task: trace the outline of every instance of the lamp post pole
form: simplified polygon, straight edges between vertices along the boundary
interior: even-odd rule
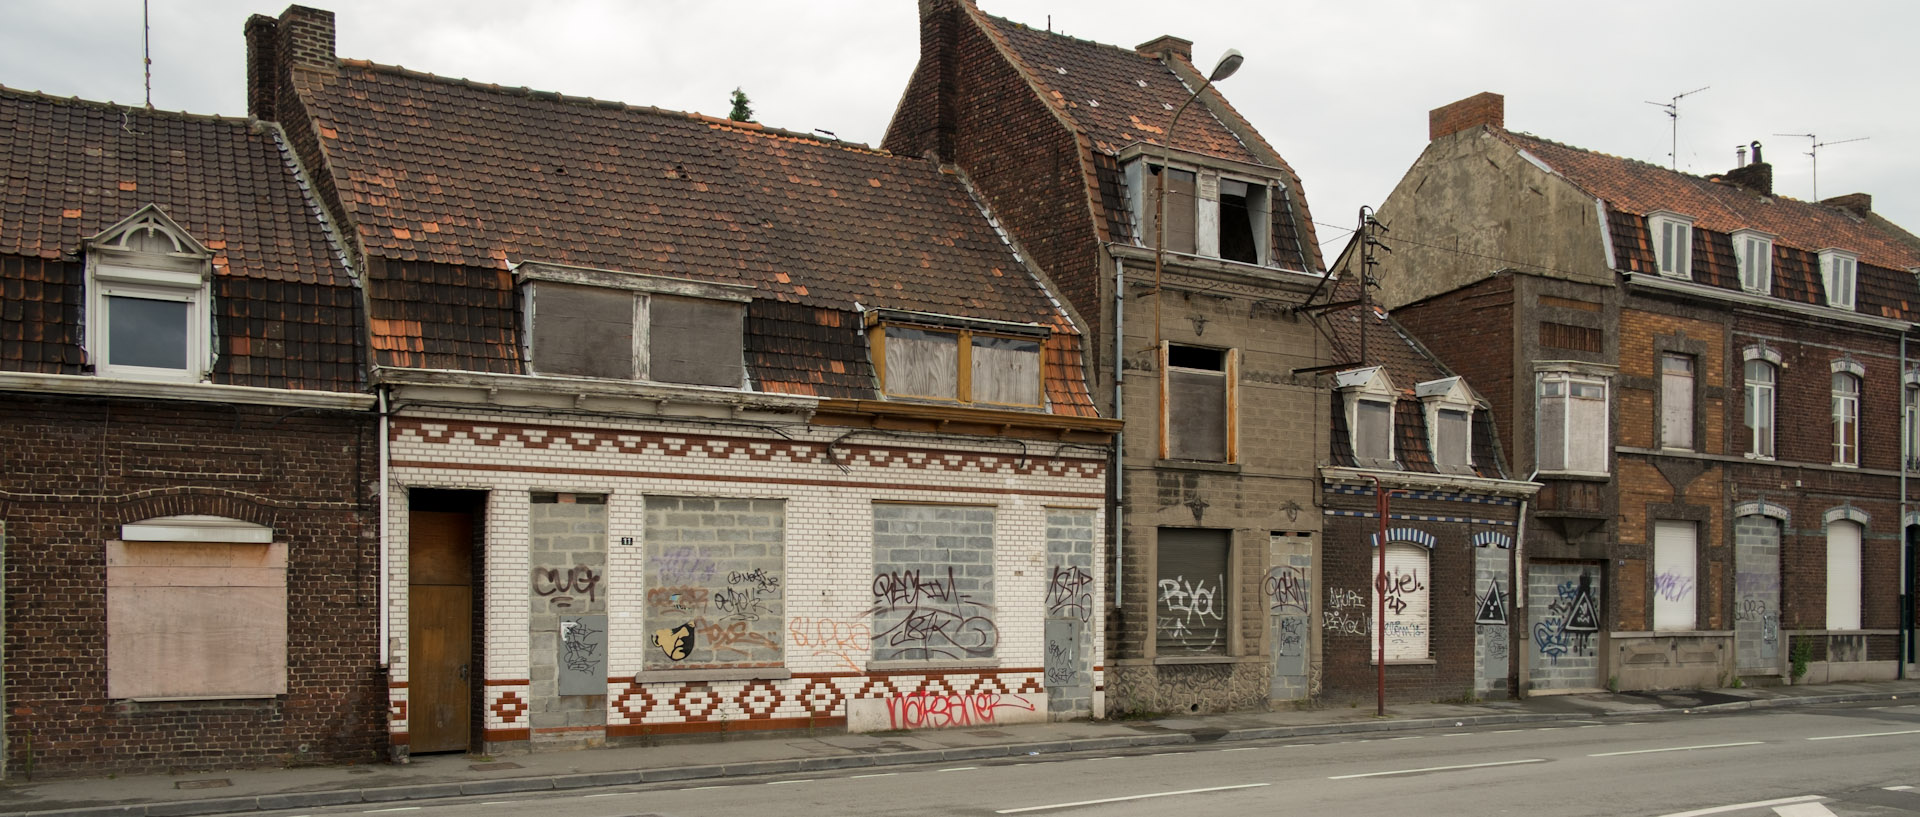
[[[1227,49],[1206,79],[1175,111],[1161,140],[1162,145],[1160,170],[1157,175],[1155,220],[1157,232],[1154,260],[1155,264],[1154,292],[1155,312],[1153,349],[1157,353],[1161,345],[1161,287],[1166,234],[1165,214],[1166,178],[1170,170],[1169,166],[1172,137],[1181,114],[1202,93],[1214,83],[1232,75],[1244,61],[1244,57],[1236,49]]]

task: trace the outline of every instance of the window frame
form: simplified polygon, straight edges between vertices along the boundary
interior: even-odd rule
[[[1653,629],[1657,632],[1692,631],[1698,629],[1699,583],[1699,523],[1687,520],[1655,520],[1653,524],[1653,550],[1652,607]],[[1677,567],[1685,570],[1684,574],[1669,580],[1669,589],[1684,579],[1683,599],[1669,598],[1673,591],[1661,587],[1662,577],[1672,575],[1670,571]]]
[[[1479,407],[1463,378],[1456,376],[1416,384],[1415,394],[1421,401],[1426,423],[1430,458],[1437,472],[1474,476],[1477,463],[1474,456],[1474,413]],[[1443,415],[1449,412],[1459,412],[1465,415],[1460,446],[1464,452],[1464,460],[1458,463],[1446,461],[1442,455],[1447,449],[1444,440],[1445,425],[1441,422]]]
[[[1920,370],[1909,369],[1903,376],[1903,427],[1903,468],[1910,471],[1920,469]]]
[[[1772,290],[1774,236],[1757,230],[1743,229],[1735,231],[1731,235],[1741,287],[1745,292],[1761,295],[1770,295]],[[1755,263],[1756,257],[1760,263]]]
[[[1761,460],[1773,460],[1776,456],[1778,413],[1779,356],[1769,350],[1749,352],[1743,364],[1743,426],[1748,429],[1748,448],[1745,457]],[[1764,396],[1767,423],[1763,428],[1754,423],[1755,407]],[[1764,383],[1756,381],[1751,374],[1757,365],[1768,374]]]
[[[885,399],[900,399],[1013,410],[1044,410],[1049,403],[1045,384],[1049,332],[1037,324],[992,323],[954,318],[938,322],[925,318],[916,320],[908,314],[889,310],[869,312],[866,317],[869,351],[880,396]],[[951,397],[894,392],[891,388],[887,371],[887,331],[894,328],[954,336],[956,343],[955,395]],[[1003,403],[974,399],[972,385],[974,340],[976,336],[1033,342],[1036,347],[1034,391],[1037,401],[1033,403]]]
[[[96,376],[152,381],[194,383],[209,380],[213,366],[212,253],[156,206],[147,204],[129,217],[84,241],[86,289],[84,332],[87,355]],[[185,303],[183,365],[179,368],[112,363],[111,341],[113,316],[110,302],[114,297]],[[136,237],[149,232],[172,245],[172,250],[156,251],[135,245]]]
[[[745,363],[745,333],[746,311],[752,299],[753,287],[686,280],[541,262],[523,262],[512,268],[521,293],[521,353],[530,374],[545,377],[568,377],[619,382],[640,382],[690,388],[742,390],[751,389],[751,375]],[[624,378],[608,378],[591,375],[542,371],[536,335],[539,318],[539,289],[542,284],[589,288],[628,293],[632,296],[631,350],[632,374]],[[653,379],[653,309],[655,296],[738,305],[742,332],[737,340],[741,355],[738,365],[738,382],[728,385]]]
[[[1284,182],[1268,167],[1221,161],[1176,151],[1172,156],[1163,156],[1161,151],[1146,152],[1138,146],[1122,152],[1123,174],[1129,189],[1131,210],[1136,226],[1135,245],[1152,251],[1157,247],[1160,231],[1156,210],[1159,199],[1159,174],[1168,169],[1193,174],[1193,249],[1175,249],[1177,242],[1169,240],[1168,254],[1210,259],[1230,263],[1266,267],[1276,266],[1273,249],[1276,202],[1285,201]],[[1251,262],[1225,257],[1221,250],[1221,235],[1225,222],[1222,202],[1224,183],[1237,183],[1247,185],[1247,212],[1256,256]],[[1175,194],[1168,189],[1168,209],[1175,207]]]
[[[1833,466],[1855,468],[1860,467],[1860,410],[1865,381],[1863,368],[1851,360],[1844,359],[1833,362],[1830,380]],[[1842,386],[1851,386],[1851,390],[1844,390]]]
[[[1827,248],[1818,251],[1822,285],[1827,306],[1840,309],[1853,310],[1857,308],[1858,266],[1858,255],[1850,251],[1836,248]]]
[[[1175,461],[1188,462],[1215,462],[1234,465],[1239,462],[1239,430],[1238,426],[1240,350],[1236,348],[1207,347],[1196,344],[1176,344],[1170,341],[1162,341],[1159,351],[1159,365],[1158,458],[1163,461],[1172,460],[1172,402],[1171,375],[1175,370],[1201,374],[1213,373],[1217,370],[1173,366],[1170,361],[1172,349],[1176,346],[1222,352],[1222,369],[1218,371],[1223,381],[1225,411],[1224,444],[1224,457],[1220,460],[1204,460],[1182,459]]]
[[[1350,448],[1355,461],[1361,467],[1398,469],[1397,392],[1383,366],[1375,366],[1339,372],[1336,376],[1336,387],[1342,398]],[[1368,407],[1385,408],[1384,445],[1378,456],[1363,443],[1362,424],[1362,409]]]
[[[1408,563],[1410,554],[1418,555],[1419,569],[1414,575],[1416,582],[1425,581],[1415,591],[1421,607],[1416,614],[1408,611],[1388,612],[1383,618],[1374,614],[1382,610],[1381,587],[1378,582],[1379,557],[1377,553],[1369,554],[1368,569],[1370,580],[1368,627],[1369,663],[1377,665],[1382,657],[1378,646],[1381,642],[1381,623],[1383,619],[1389,626],[1396,621],[1417,623],[1421,628],[1417,642],[1419,649],[1410,651],[1408,647],[1415,642],[1388,638],[1385,662],[1390,665],[1398,663],[1423,663],[1433,660],[1432,607],[1433,602],[1432,545],[1408,538],[1394,538],[1396,534],[1405,537],[1405,531],[1397,529],[1388,533],[1386,560],[1390,573],[1395,567]],[[1372,536],[1374,547],[1380,547],[1378,533]],[[1401,647],[1399,654],[1393,649],[1397,646]]]
[[[1669,211],[1655,211],[1646,215],[1650,239],[1655,257],[1657,273],[1663,276],[1684,280],[1692,280],[1692,261],[1694,233],[1694,221],[1691,217]],[[1678,242],[1669,241],[1671,231],[1680,233]],[[1678,257],[1669,257],[1677,249]]]
[[[1662,351],[1658,355],[1660,377],[1659,432],[1661,449],[1691,451],[1697,450],[1699,436],[1696,432],[1697,376],[1699,361],[1697,356],[1678,352]],[[1684,365],[1684,373],[1669,368],[1671,363]]]
[[[1540,473],[1596,476],[1611,475],[1611,378],[1603,375],[1566,370],[1541,370],[1536,372],[1535,405],[1535,460]],[[1596,399],[1576,396],[1573,392],[1574,385],[1598,386],[1600,394],[1597,399],[1599,415],[1598,422],[1601,438],[1596,445],[1601,467],[1595,470],[1573,468],[1572,431],[1576,425],[1573,416],[1574,400]],[[1562,414],[1562,425],[1557,436],[1560,449],[1560,468],[1547,468],[1545,455],[1547,438],[1544,427],[1547,401],[1551,398],[1567,401],[1567,408]],[[1549,384],[1565,384],[1564,394],[1547,395]]]

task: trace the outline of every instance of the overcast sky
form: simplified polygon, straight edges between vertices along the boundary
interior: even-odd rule
[[[1679,168],[1697,174],[1731,169],[1736,146],[1761,140],[1780,195],[1814,197],[1811,146],[1818,135],[1818,195],[1868,192],[1877,212],[1920,232],[1920,59],[1914,58],[1920,3],[1783,1],[1558,3],[1545,0],[1290,0],[1145,2],[1141,0],[979,0],[985,11],[1074,36],[1129,47],[1168,32],[1191,40],[1203,71],[1229,46],[1246,54],[1245,66],[1221,88],[1301,175],[1329,260],[1343,245],[1360,205],[1379,203],[1425,145],[1427,110],[1484,90],[1506,95],[1508,127],[1576,146],[1667,165],[1673,122],[1656,103],[1705,87],[1679,101]],[[793,130],[827,129],[848,140],[878,144],[918,56],[915,0],[522,0],[305,0],[336,12],[340,55],[475,80],[724,116],[733,87],[747,91],[759,122]],[[141,0],[0,0],[0,85],[58,95],[142,103]],[[243,22],[251,13],[279,14],[278,0],[152,0],[153,105],[170,110],[245,115]]]

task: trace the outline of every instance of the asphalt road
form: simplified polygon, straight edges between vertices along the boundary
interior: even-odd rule
[[[652,817],[836,817],[900,815],[1283,815],[1540,815],[1601,817],[1724,814],[1733,817],[1873,817],[1920,814],[1920,704],[1895,703],[1564,722],[1545,727],[1435,730],[1372,738],[1204,745],[1181,751],[1031,757],[967,764],[735,779],[699,785],[629,787],[285,812],[289,815],[400,814],[409,817]]]

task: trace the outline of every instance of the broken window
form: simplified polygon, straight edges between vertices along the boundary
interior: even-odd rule
[[[1694,446],[1694,360],[1690,355],[1662,354],[1661,359],[1662,381],[1661,404],[1662,428],[1661,444],[1664,448],[1691,450]]]
[[[1231,543],[1231,530],[1160,528],[1157,536],[1155,631],[1156,652],[1163,656],[1200,655],[1224,655],[1229,652],[1227,615],[1233,608],[1228,590]]]
[[[1237,351],[1170,344],[1162,344],[1162,372],[1161,458],[1213,462],[1235,462],[1235,436]]]
[[[156,518],[122,526],[121,539],[107,542],[107,697],[118,699],[152,699],[262,697],[287,693],[287,544],[273,542],[273,530],[237,520],[200,516]]]
[[[989,333],[965,328],[940,328],[883,323],[870,334],[883,391],[887,396],[940,400],[1011,407],[1036,408],[1043,406],[1042,338]]]
[[[726,287],[589,270],[569,270],[561,274],[523,267],[522,274],[530,279],[526,292],[528,350],[533,371],[539,374],[740,388],[745,381],[743,343],[746,296]]]
[[[1218,170],[1174,168],[1163,171],[1160,165],[1143,162],[1136,163],[1129,172],[1129,184],[1138,186],[1133,192],[1142,246],[1155,247],[1164,226],[1167,251],[1253,264],[1266,264],[1271,208],[1267,182],[1225,177]],[[1165,226],[1156,218],[1162,194],[1162,176],[1167,213]]]
[[[1539,386],[1536,442],[1539,469],[1544,472],[1567,472],[1601,474],[1609,472],[1607,380],[1561,372],[1550,372],[1541,374]]]

